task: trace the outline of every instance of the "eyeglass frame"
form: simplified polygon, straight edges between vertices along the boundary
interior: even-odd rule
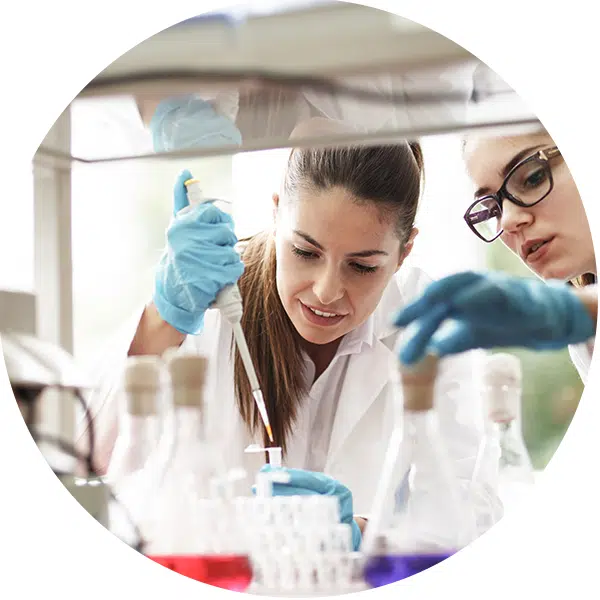
[[[502,228],[495,237],[490,240],[484,238],[474,227],[468,219],[469,214],[473,207],[487,199],[491,199],[495,200],[499,207],[502,215],[502,200],[506,199],[518,206],[525,208],[529,208],[535,206],[547,197],[553,190],[554,182],[551,168],[548,161],[562,154],[560,150],[556,145],[548,148],[542,149],[518,162],[515,166],[511,168],[497,192],[493,194],[487,194],[476,199],[468,208],[463,217],[470,230],[478,237],[487,243],[491,243],[497,239],[504,231]],[[538,200],[530,204],[526,204],[510,194],[506,188],[507,183],[515,172],[528,162],[537,162],[541,163],[549,178],[550,186],[547,192]]]

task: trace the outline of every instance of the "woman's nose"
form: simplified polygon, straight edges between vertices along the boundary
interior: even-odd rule
[[[516,205],[508,200],[504,200],[502,208],[502,214],[500,224],[505,233],[516,233],[524,227],[529,226],[534,221],[534,217],[532,213],[532,209]]]
[[[337,269],[331,267],[327,267],[322,269],[315,281],[313,287],[313,291],[319,302],[324,306],[331,304],[340,299],[344,296],[344,290],[343,283]]]

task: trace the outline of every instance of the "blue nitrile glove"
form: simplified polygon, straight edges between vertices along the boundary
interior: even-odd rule
[[[152,135],[153,147],[156,152],[198,147],[212,147],[238,145],[242,143],[241,133],[232,120],[217,113],[210,103],[194,95],[186,95],[170,98],[159,103],[151,119],[149,126]]]
[[[290,475],[290,481],[286,483],[273,482],[273,496],[315,495],[332,495],[338,498],[340,510],[340,522],[352,525],[352,541],[354,550],[358,550],[362,537],[360,529],[353,517],[353,503],[351,491],[336,480],[322,473],[308,471],[299,469],[276,467],[267,464],[262,467],[260,471],[262,473],[280,469]]]
[[[192,177],[190,171],[184,170],[177,179],[174,188],[174,215],[166,234],[166,247],[156,270],[153,301],[162,319],[183,334],[197,334],[201,329],[205,310],[213,303],[219,291],[226,286],[237,282],[245,269],[234,247],[237,242],[232,218],[209,202],[190,207],[184,182]]]
[[[400,360],[406,364],[411,364],[421,359],[428,350],[441,356],[463,352],[471,349],[516,346],[538,350],[551,350],[564,348],[568,345],[585,341],[595,334],[595,325],[587,309],[566,283],[554,280],[546,281],[512,276],[499,273],[482,274],[474,272],[463,272],[443,278],[430,284],[421,297],[401,310],[394,319],[395,326],[403,327],[413,323],[415,330],[403,343],[399,352]],[[445,323],[444,330],[438,330]]]

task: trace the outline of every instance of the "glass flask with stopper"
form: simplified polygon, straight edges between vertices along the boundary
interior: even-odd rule
[[[128,357],[123,376],[123,392],[119,398],[118,433],[105,479],[113,490],[120,505],[111,504],[109,511],[111,531],[123,540],[132,533],[131,527],[121,506],[126,507],[131,519],[142,529],[147,490],[143,487],[148,481],[146,476],[150,460],[156,450],[160,434],[160,425],[161,413],[159,403],[162,385],[163,363],[158,357],[149,356]]]
[[[172,394],[172,414],[167,423],[153,475],[153,494],[149,521],[151,525],[147,530],[147,556],[156,562],[180,574],[201,582],[233,591],[245,591],[252,579],[252,570],[242,529],[236,524],[234,503],[228,501],[230,494],[223,492],[223,483],[227,478],[220,465],[218,453],[207,440],[203,391],[207,362],[204,357],[196,355],[170,355],[168,362]]]
[[[404,579],[434,566],[457,552],[473,539],[475,530],[474,516],[452,468],[440,429],[434,402],[434,390],[438,367],[438,357],[428,355],[416,365],[406,366],[395,359],[392,378],[396,387],[398,408],[400,412],[396,427],[392,435],[372,511],[363,542],[363,578],[370,587],[378,587]]]
[[[532,463],[523,437],[521,423],[522,381],[522,371],[520,359],[514,355],[506,353],[496,353],[487,356],[484,364],[483,379],[483,391],[487,410],[489,435],[498,442],[500,447],[499,470],[499,490],[505,512],[512,510],[531,488],[535,481]]]

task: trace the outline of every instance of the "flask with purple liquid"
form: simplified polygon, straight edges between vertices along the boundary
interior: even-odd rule
[[[372,587],[380,587],[412,576],[441,562],[469,543],[475,534],[474,518],[468,502],[461,502],[463,495],[453,471],[439,428],[438,418],[434,406],[434,388],[438,365],[438,358],[429,354],[419,363],[410,367],[397,362],[395,368],[395,377],[402,408],[401,418],[388,448],[387,467],[388,475],[383,477],[376,498],[376,519],[367,526],[363,575],[365,582]]]

